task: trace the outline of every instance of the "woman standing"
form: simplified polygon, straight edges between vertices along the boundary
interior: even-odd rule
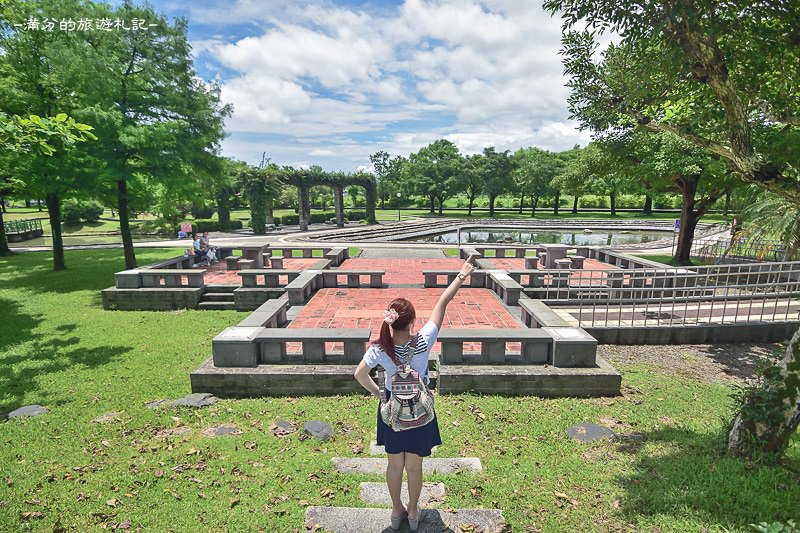
[[[369,370],[380,364],[386,373],[384,385],[387,399],[391,396],[391,381],[398,368],[393,359],[398,359],[403,363],[409,363],[427,385],[428,381],[427,373],[429,353],[437,338],[443,320],[446,307],[455,295],[466,277],[474,270],[470,258],[463,265],[459,274],[445,290],[434,308],[428,321],[417,333],[413,332],[416,314],[413,304],[404,298],[398,298],[392,301],[385,312],[379,340],[372,344],[357,367],[353,377],[374,396],[380,397],[380,389],[369,376]],[[422,487],[422,457],[430,456],[432,447],[442,444],[436,415],[429,423],[417,428],[396,432],[384,423],[381,417],[379,403],[377,421],[377,445],[384,445],[388,458],[386,481],[393,504],[391,519],[393,529],[399,529],[402,520],[407,517],[410,529],[416,532],[419,522],[418,502]],[[406,509],[401,500],[401,488],[404,468],[407,474],[409,501]]]

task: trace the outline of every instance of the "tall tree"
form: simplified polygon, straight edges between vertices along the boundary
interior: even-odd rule
[[[635,5],[597,0],[545,0],[545,9],[563,16],[565,68],[570,80],[569,110],[584,126],[599,131],[638,124],[652,131],[670,133],[722,159],[737,176],[797,204],[800,200],[800,106],[800,54],[797,7],[792,2],[754,2],[700,3],[689,0],[643,1]],[[784,452],[800,421],[800,330],[793,336],[780,363],[767,372],[762,385],[749,392],[728,433],[727,448],[730,454],[751,457]],[[620,44],[610,46],[595,63],[596,34],[611,30],[622,36]],[[571,30],[580,23],[586,30]]]
[[[535,216],[540,199],[547,196],[551,190],[551,183],[558,173],[561,167],[561,163],[553,153],[537,147],[521,148],[514,153],[515,169],[513,173],[514,180],[518,189],[524,189],[531,198],[531,217]]]
[[[514,186],[513,174],[514,168],[514,162],[510,155],[510,151],[497,152],[494,147],[488,147],[483,149],[483,156],[481,160],[484,179],[484,188],[489,197],[489,217],[494,217],[495,202],[497,197],[512,190]]]
[[[485,177],[483,171],[482,154],[472,154],[465,157],[461,167],[462,179],[468,198],[468,216],[471,216],[475,201],[477,197],[483,190],[485,183]]]
[[[430,212],[434,215],[438,199],[439,215],[443,213],[443,202],[457,191],[461,185],[462,174],[460,169],[461,159],[458,149],[451,141],[440,139],[410,155],[408,164],[403,167],[406,173],[404,179],[412,183],[416,193],[427,197],[430,201]]]

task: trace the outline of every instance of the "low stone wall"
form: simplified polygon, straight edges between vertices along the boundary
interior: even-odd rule
[[[196,309],[200,303],[204,289],[203,287],[195,288],[175,288],[163,289],[155,288],[121,289],[113,287],[101,291],[104,310],[151,310],[158,311],[184,309]]]
[[[584,329],[597,340],[599,344],[632,345],[706,344],[729,343],[778,342],[790,339],[800,326],[800,321],[753,324],[727,324],[684,326],[658,326],[608,327],[585,327]]]

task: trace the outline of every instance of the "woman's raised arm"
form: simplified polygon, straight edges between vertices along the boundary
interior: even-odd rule
[[[437,326],[437,330],[441,328],[446,307],[455,295],[463,282],[461,275],[465,278],[471,274],[474,269],[472,262],[474,256],[470,256],[463,265],[459,274],[445,290],[438,301],[433,310],[430,319]]]

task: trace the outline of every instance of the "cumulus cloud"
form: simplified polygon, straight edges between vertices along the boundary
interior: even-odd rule
[[[223,147],[234,152],[249,150],[249,145],[236,139],[240,135],[271,135],[271,147],[288,161],[298,161],[346,170],[369,164],[369,154],[381,149],[405,155],[440,137],[454,141],[464,153],[477,152],[490,145],[505,150],[533,144],[558,151],[589,140],[567,117],[565,80],[560,57],[560,21],[543,12],[537,4],[522,0],[406,0],[401,6],[363,9],[337,4],[331,0],[283,1],[238,0],[223,8],[192,8],[191,19],[214,25],[218,34],[225,33],[224,25],[252,24],[254,33],[231,41],[216,35],[193,42],[195,56],[215,60],[228,74],[221,79],[223,101],[234,104],[234,114],[226,124],[232,135]]]

